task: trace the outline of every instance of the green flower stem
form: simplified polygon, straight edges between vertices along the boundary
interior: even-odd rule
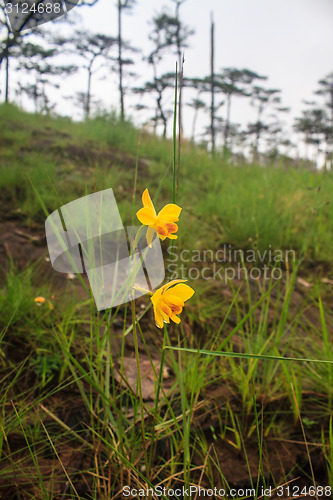
[[[135,286],[131,287],[135,290],[141,291],[142,292],[146,294],[148,294],[152,296],[153,294],[153,292],[145,289],[141,287],[137,286]]]
[[[144,413],[142,393],[141,375],[139,355],[137,335],[136,324],[135,301],[134,298],[131,302],[132,306],[132,315],[133,333],[135,349],[136,360],[137,366],[137,386],[139,390],[139,397],[141,413],[141,428],[142,442],[143,446],[146,469],[147,472],[149,466],[147,456],[147,452],[145,442],[145,432]]]
[[[134,240],[133,248],[135,252],[135,248],[136,248],[139,236],[142,230],[145,226],[143,224],[138,230]]]

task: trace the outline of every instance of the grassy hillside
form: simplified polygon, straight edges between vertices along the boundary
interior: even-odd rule
[[[147,187],[161,205],[171,197],[172,147],[171,143],[138,131],[129,124],[119,124],[114,116],[107,116],[83,123],[74,123],[67,119],[55,119],[23,113],[14,107],[1,105],[0,110],[0,127],[1,200],[13,209],[20,210],[23,218],[29,222],[44,221],[44,215],[41,205],[34,192],[35,187],[49,212],[82,194],[113,187],[125,222],[129,220],[131,204],[128,195],[133,189],[136,155],[140,159],[137,187],[137,197]],[[224,242],[244,248],[254,243],[263,251],[269,247],[303,249],[309,259],[314,258],[321,261],[331,261],[333,249],[333,233],[327,229],[332,227],[333,211],[331,196],[333,185],[333,174],[284,168],[283,163],[277,168],[252,165],[230,166],[219,158],[211,159],[207,153],[192,147],[184,140],[182,150],[177,199],[187,214],[179,244],[187,248],[218,248]]]
[[[113,187],[124,225],[138,224],[135,214],[142,206],[141,193],[148,187],[157,210],[173,200],[173,143],[152,136],[108,115],[80,124],[66,119],[27,114],[10,105],[0,107],[0,302],[0,497],[8,499],[120,499],[125,485],[137,488],[161,485],[171,488],[201,484],[202,488],[238,489],[234,498],[261,498],[263,487],[281,488],[283,499],[291,495],[282,485],[290,481],[303,496],[309,495],[310,486],[333,488],[333,386],[332,348],[333,319],[333,240],[332,173],[291,169],[284,166],[231,165],[183,141],[179,167],[176,172],[176,201],[183,209],[179,223],[179,237],[171,247],[169,239],[162,242],[167,276],[187,279],[195,294],[185,306],[180,325],[171,324],[158,331],[148,295],[110,311],[97,312],[86,277],[54,272],[49,261],[44,231],[45,216],[64,204],[95,191]],[[318,496],[329,498],[331,490],[317,490]],[[228,498],[221,493],[213,498]],[[37,296],[46,300],[36,303]]]

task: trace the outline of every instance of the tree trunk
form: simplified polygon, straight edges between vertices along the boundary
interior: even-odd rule
[[[262,125],[261,120],[263,112],[263,108],[261,104],[258,109],[257,125],[255,137],[254,156],[255,160],[258,161],[259,159],[259,145],[261,134],[262,129]]]
[[[8,103],[9,101],[9,55],[8,53],[6,58],[5,75],[5,102]]]
[[[177,25],[176,36],[176,40],[178,60],[178,72],[179,76],[178,80],[179,94],[179,133],[183,133],[182,112],[182,93],[183,69],[183,62],[181,46],[180,29],[180,25],[179,12],[180,2],[177,2],[176,7],[176,17]]]
[[[167,121],[165,117],[165,116],[162,117],[163,125],[163,136],[164,140],[166,138],[167,130]]]
[[[195,131],[197,119],[198,113],[198,108],[195,108],[195,109],[192,125],[192,138],[191,140],[194,144],[195,136]]]
[[[211,83],[211,137],[211,141],[212,155],[215,156],[215,90],[214,59],[214,24],[213,17],[212,15],[211,26]]]
[[[90,115],[91,94],[91,82],[92,74],[91,63],[88,68],[88,84],[87,88],[86,105],[86,119],[89,119]]]
[[[119,82],[120,104],[120,113],[121,119],[123,122],[125,118],[124,107],[124,99],[123,78],[123,73],[122,50],[122,37],[121,30],[122,32],[121,19],[122,9],[121,0],[118,0],[118,55],[119,77]]]
[[[177,2],[176,7],[176,15],[175,15],[177,23],[176,35],[176,39],[177,51],[178,59],[179,71],[181,71],[182,61],[181,46],[180,31],[180,27],[179,12],[180,2]]]
[[[305,137],[305,141],[304,139],[305,147],[305,158],[308,162],[309,158],[309,136],[306,132]]]
[[[331,126],[330,143],[331,154],[329,155],[330,157],[330,167],[332,170],[333,166],[333,85],[332,83],[331,90]]]
[[[158,106],[157,104],[155,112],[154,125],[153,130],[154,128],[154,133],[155,137],[157,133],[158,117]]]
[[[259,121],[258,120],[255,137],[254,154],[254,158],[257,162],[259,158],[259,150],[260,132],[261,132],[260,127],[261,126]]]
[[[159,92],[159,95],[157,99],[157,105],[159,110],[159,114],[161,119],[163,123],[163,138],[166,138],[167,128],[167,119],[163,111],[162,104],[162,92]]]
[[[231,100],[231,96],[229,93],[227,96],[226,119],[226,120],[224,132],[224,147],[225,151],[226,151],[228,147],[228,143],[230,126],[230,120]]]
[[[39,82],[37,78],[36,77],[36,82],[33,96],[34,100],[35,108],[35,113],[38,113],[38,100],[39,92],[38,94]]]

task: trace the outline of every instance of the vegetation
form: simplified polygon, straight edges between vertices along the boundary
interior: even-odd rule
[[[159,486],[176,489],[196,485],[206,489],[237,489],[236,497],[262,497],[262,488],[281,488],[285,497],[289,496],[286,483],[306,495],[310,487],[333,487],[332,464],[332,344],[330,338],[333,326],[332,295],[332,236],[329,228],[333,217],[330,195],[333,183],[331,172],[318,172],[286,166],[230,165],[226,159],[212,158],[206,151],[183,141],[180,165],[173,163],[177,152],[171,142],[135,129],[132,124],[107,114],[82,122],[23,112],[10,104],[0,106],[1,265],[0,314],[1,405],[0,492],[7,498],[67,498],[96,499],[121,497],[125,485],[137,489]],[[157,210],[174,199],[183,209],[179,223],[179,237],[172,246],[163,244],[167,274],[184,273],[195,293],[184,309],[181,324],[157,330],[149,297],[138,298],[131,313],[130,304],[97,314],[86,279],[55,272],[48,261],[43,225],[46,215],[65,203],[90,193],[113,187],[124,225],[131,225],[136,211],[141,207],[141,193],[148,187]],[[329,490],[316,490],[318,496],[329,496]],[[239,266],[248,270],[238,275]]]
[[[107,94],[117,91],[119,95],[119,111],[122,121],[131,115],[126,102],[130,96],[137,95],[141,97],[133,106],[138,121],[166,138],[173,111],[172,107],[174,88],[175,60],[178,67],[178,88],[183,87],[183,94],[190,95],[192,100],[186,102],[180,93],[180,127],[183,133],[184,105],[194,108],[196,120],[197,105],[210,116],[210,126],[201,120],[201,132],[198,142],[204,143],[213,155],[222,149],[224,157],[233,158],[235,154],[242,155],[248,162],[265,163],[267,157],[278,161],[281,156],[298,157],[302,140],[305,144],[305,158],[313,166],[329,168],[332,164],[333,138],[333,115],[332,72],[319,80],[315,94],[318,100],[306,102],[300,117],[293,117],[292,131],[282,119],[291,109],[284,105],[280,89],[260,86],[257,80],[268,80],[267,76],[259,74],[249,68],[223,67],[216,71],[215,59],[221,55],[215,46],[215,25],[212,19],[211,29],[210,54],[206,55],[210,62],[211,70],[209,75],[199,74],[190,76],[183,73],[184,52],[189,46],[196,31],[183,20],[183,6],[187,0],[174,0],[157,12],[153,12],[147,37],[147,46],[145,50],[125,40],[123,36],[123,26],[126,21],[124,14],[135,12],[138,3],[134,0],[114,0],[113,5],[117,18],[117,32],[113,34],[90,32],[85,28],[68,29],[68,22],[75,23],[70,16],[59,17],[55,31],[52,23],[47,23],[47,29],[39,25],[39,14],[32,11],[28,19],[18,18],[13,32],[6,16],[6,6],[0,6],[0,61],[4,74],[3,101],[20,103],[26,97],[34,103],[35,110],[44,114],[56,113],[58,103],[64,99],[71,100],[81,108],[83,118],[89,118],[99,109],[106,109],[103,99],[96,100],[94,93],[95,76],[106,79],[114,71],[117,75],[116,87],[106,90]],[[253,116],[248,123],[231,122],[231,103],[240,98],[253,106]],[[74,95],[57,95],[54,89],[59,89],[65,76],[69,79],[79,72],[82,76],[82,86]],[[94,6],[99,0],[79,1],[80,6]],[[73,2],[66,2],[69,11],[73,8]],[[12,81],[13,74],[20,75],[18,81]],[[138,74],[137,67],[144,75]]]
[[[40,27],[38,12],[8,22],[5,4],[0,5],[0,66],[2,79],[0,117],[0,498],[7,500],[96,500],[126,498],[261,498],[332,497],[333,479],[333,289],[333,208],[331,203],[333,134],[333,73],[319,80],[315,101],[307,101],[300,117],[295,118],[292,133],[280,119],[291,111],[284,105],[282,91],[272,83],[262,86],[267,77],[247,68],[215,66],[220,47],[215,46],[216,27],[212,14],[208,60],[211,74],[188,75],[183,73],[184,51],[191,45],[195,30],[184,21],[184,0],[169,1],[169,7],[153,13],[145,51],[124,39],[126,14],[134,13],[139,3],[135,0],[113,0],[112,5],[117,20],[115,33],[90,33],[67,15]],[[150,244],[155,231],[161,240],[166,280],[152,288],[146,268],[147,290],[135,283],[125,303],[99,311],[86,273],[58,272],[52,267],[45,234],[45,219],[71,200],[112,188],[125,229],[143,223],[135,236],[127,229],[128,247],[143,256],[142,240]],[[75,95],[60,96],[80,105],[83,122],[56,115],[59,100],[53,92],[80,70],[83,79]],[[95,100],[97,75],[103,78],[116,72],[114,91],[118,93],[118,111],[105,112],[105,102]],[[254,107],[250,123],[233,123],[234,103],[240,98]],[[193,109],[192,141],[183,136],[186,105]],[[142,115],[141,129],[130,120],[130,97]],[[34,103],[35,114],[27,113],[18,106],[24,96]],[[294,140],[305,143],[305,157],[290,152],[299,146]],[[78,5],[93,7],[99,0],[82,0]],[[64,1],[69,13],[78,1]],[[174,120],[172,141],[168,139],[170,120]],[[137,66],[145,78],[128,69]],[[143,294],[134,300],[133,289]]]

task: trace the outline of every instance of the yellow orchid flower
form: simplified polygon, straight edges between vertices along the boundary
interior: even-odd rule
[[[164,322],[169,324],[170,319],[179,325],[181,319],[176,315],[181,313],[185,302],[192,297],[195,292],[192,288],[184,283],[186,280],[177,279],[172,281],[158,289],[152,296],[151,300],[153,304],[156,327],[162,328]]]
[[[34,301],[35,302],[37,306],[41,306],[44,302],[45,304],[46,299],[43,297],[39,296],[35,298]]]
[[[50,300],[45,301],[47,300],[44,297],[40,296],[39,296],[35,298],[34,301],[37,306],[40,306],[46,302],[47,302],[48,307],[52,310],[54,309],[54,306]],[[53,299],[54,297],[55,296],[50,297]]]
[[[150,246],[154,235],[155,230],[162,241],[166,238],[173,239],[177,239],[177,235],[173,234],[178,231],[178,226],[174,223],[179,220],[179,216],[182,208],[174,204],[168,204],[157,214],[149,194],[148,189],[143,192],[142,199],[143,207],[136,214],[141,223],[148,226],[147,233],[147,237],[146,235],[148,245]]]

